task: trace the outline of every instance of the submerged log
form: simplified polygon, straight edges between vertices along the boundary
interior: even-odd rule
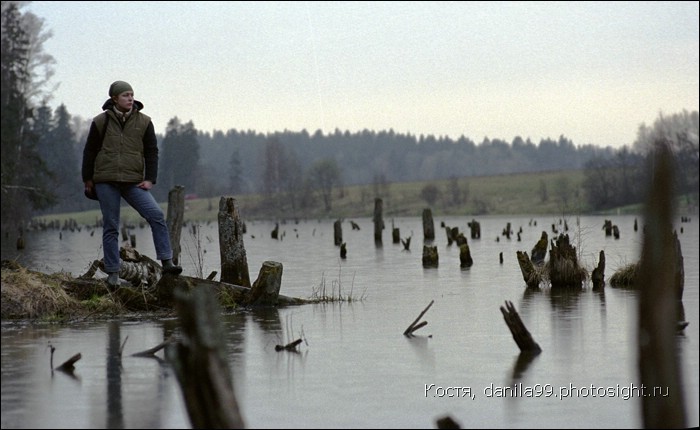
[[[419,322],[420,320],[430,308],[434,303],[433,299],[429,304],[419,315],[406,329],[403,334],[408,337],[412,336],[413,332],[426,325],[428,325],[426,321]]]

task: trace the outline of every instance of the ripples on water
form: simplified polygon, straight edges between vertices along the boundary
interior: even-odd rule
[[[604,293],[592,292],[588,284],[581,292],[526,291],[514,252],[531,250],[544,229],[552,239],[551,226],[558,218],[540,217],[480,217],[482,238],[468,241],[475,265],[468,269],[459,268],[459,248],[448,245],[440,221],[469,235],[466,218],[435,218],[439,268],[422,269],[423,230],[420,218],[387,219],[381,247],[374,244],[372,219],[356,219],[362,230],[352,231],[348,222],[343,222],[343,240],[347,243],[348,259],[339,259],[339,248],[333,245],[333,221],[280,224],[281,240],[271,240],[272,222],[250,222],[244,238],[251,280],[255,279],[264,260],[283,263],[282,294],[306,298],[324,284],[327,294],[352,295],[358,301],[241,312],[223,316],[229,361],[239,404],[247,427],[321,428],[358,427],[434,427],[435,419],[448,414],[465,427],[529,428],[642,427],[640,400],[593,396],[591,386],[624,394],[631,384],[638,386],[636,346],[637,293],[606,286]],[[177,329],[177,320],[120,321],[63,325],[20,326],[2,324],[2,428],[186,428],[190,426],[175,377],[164,360],[130,356],[157,345]],[[85,229],[80,232],[32,232],[27,235],[27,247],[21,255],[3,240],[3,259],[14,258],[33,269],[49,273],[63,270],[80,276],[101,253],[101,230],[92,234]],[[679,225],[686,275],[683,305],[689,327],[677,337],[681,355],[689,426],[698,426],[698,221]],[[606,254],[606,281],[620,267],[637,261],[642,233],[633,231],[634,216],[609,217],[621,228],[621,240],[604,237],[602,217],[568,218],[569,233],[586,267],[594,268],[601,248]],[[505,300],[511,300],[543,352],[532,360],[523,360],[499,310]],[[206,251],[203,274],[219,269],[218,232],[215,224],[202,226],[200,241]],[[79,351],[83,354],[73,376],[50,371],[48,342],[56,347],[55,366]],[[194,242],[184,228],[181,261],[188,276],[196,273]],[[410,340],[401,334],[432,299],[436,301],[423,319],[429,322]],[[154,256],[149,229],[135,229],[138,251]],[[275,352],[274,346],[291,338],[304,337],[299,353]],[[392,220],[403,238],[413,235],[410,252],[391,242]],[[495,397],[503,386],[533,390],[530,397]],[[515,233],[523,227],[522,242],[500,236],[508,221]],[[114,362],[115,352],[128,336],[121,366]],[[560,390],[572,396],[560,399]]]

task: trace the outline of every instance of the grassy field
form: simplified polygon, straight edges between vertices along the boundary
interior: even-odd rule
[[[234,195],[238,211],[244,219],[305,219],[373,217],[376,194],[383,198],[383,216],[421,216],[424,208],[430,208],[434,216],[457,215],[556,214],[581,214],[590,213],[581,184],[584,178],[583,171],[574,171],[559,171],[479,177],[466,177],[457,179],[457,187],[449,180],[406,183],[393,183],[378,187],[372,185],[350,186],[334,190],[332,200],[332,211],[324,212],[321,201],[311,210],[294,212],[288,209],[280,210],[280,205],[265,204],[259,195]],[[204,222],[217,220],[219,201],[222,196],[185,201],[184,222]],[[90,211],[47,215],[36,218],[47,222],[73,220],[81,225],[94,225],[102,216],[97,208]],[[439,197],[430,206],[421,196],[421,191],[430,183],[439,189]],[[122,222],[141,223],[141,219],[133,209],[125,205],[122,211]],[[628,208],[621,208],[621,212],[638,213],[639,205]],[[457,204],[450,197],[457,188],[459,197]],[[162,202],[163,209],[167,211],[167,204]]]

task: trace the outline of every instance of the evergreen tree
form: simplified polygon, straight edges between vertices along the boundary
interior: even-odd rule
[[[50,65],[53,58],[43,53],[43,43],[50,35],[42,32],[42,22],[31,13],[23,14],[19,11],[19,2],[3,1],[1,8],[1,29],[0,42],[2,54],[0,65],[1,94],[0,98],[1,124],[0,128],[2,205],[1,210],[3,229],[20,225],[36,210],[51,205],[55,200],[48,178],[48,172],[36,149],[37,138],[32,129],[32,101],[38,97],[38,87],[44,82],[37,70],[42,67],[47,78],[52,72]]]
[[[187,194],[196,190],[199,167],[199,144],[197,138],[197,132],[192,121],[182,124],[178,118],[174,117],[168,123],[165,136],[161,144],[158,183],[156,195],[160,200],[166,200],[169,192],[174,186],[179,185],[184,187]]]

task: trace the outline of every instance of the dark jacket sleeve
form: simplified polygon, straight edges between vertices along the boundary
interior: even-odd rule
[[[155,184],[157,179],[158,170],[159,152],[157,144],[157,140],[154,128],[153,123],[149,122],[145,133],[143,137],[145,168],[144,178],[149,181]]]
[[[83,153],[82,168],[82,176],[83,182],[85,182],[92,179],[94,174],[94,163],[98,153],[100,151],[102,144],[100,133],[94,120],[91,124]]]

